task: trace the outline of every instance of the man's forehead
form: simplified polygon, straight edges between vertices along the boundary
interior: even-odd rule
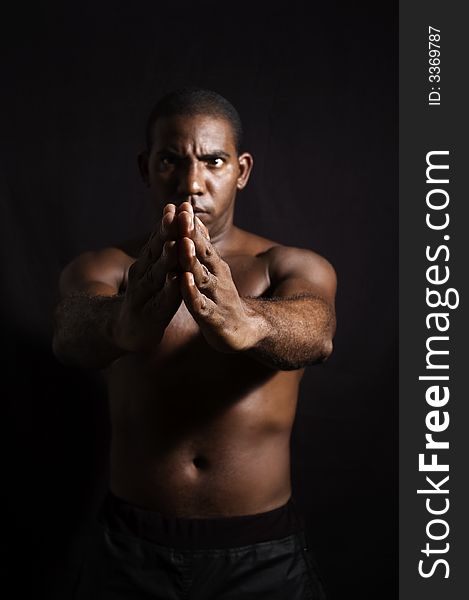
[[[229,122],[222,117],[207,115],[176,115],[168,117],[160,117],[154,125],[153,132],[153,144],[157,150],[166,147],[182,147],[191,146],[202,147],[206,149],[214,148],[218,148],[226,150],[233,150],[235,146],[234,133]]]

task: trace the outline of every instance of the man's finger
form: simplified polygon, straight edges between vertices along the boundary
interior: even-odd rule
[[[194,216],[192,208],[189,203],[183,203],[179,209],[177,216],[177,221],[178,237],[180,238],[187,237],[191,238],[194,234],[195,225],[194,222]],[[181,210],[184,205],[186,205],[185,209]]]
[[[197,225],[193,236],[191,237],[195,247],[196,256],[201,263],[207,267],[210,272],[218,276],[223,273],[227,265],[222,259],[218,252],[209,239],[204,234],[203,230]]]
[[[159,222],[142,249],[140,257],[133,266],[133,276],[138,279],[148,270],[149,266],[155,262],[160,257],[165,241],[177,239],[176,206],[173,204],[169,204],[164,207],[162,219]]]
[[[180,277],[180,288],[182,296],[187,308],[199,326],[208,325],[214,325],[218,319],[216,304],[209,298],[200,292],[195,284],[193,274],[189,272],[183,272]]]
[[[154,325],[169,322],[177,311],[181,302],[182,298],[180,289],[179,274],[174,272],[169,272],[166,276],[164,284],[161,290],[149,298],[143,308],[142,311],[148,314],[154,322]]]
[[[177,250],[177,246],[176,242],[172,240],[169,240],[164,243],[160,257],[154,263],[150,264],[142,279],[149,283],[157,289],[163,285],[168,272],[176,270],[178,265]]]
[[[178,241],[178,259],[180,267],[182,271],[192,271],[192,267],[196,256],[195,246],[192,240],[187,237],[185,237]]]
[[[197,257],[194,257],[190,271],[193,275],[196,287],[205,295],[213,301],[217,302],[218,277],[209,271],[207,267],[198,260]]]
[[[193,208],[191,203],[186,201],[182,203],[177,207],[176,212],[178,214],[182,212],[188,212],[193,213]]]
[[[142,255],[147,255],[155,242],[155,239],[162,236],[166,238],[163,242],[167,239],[175,239],[176,236],[172,237],[171,234],[173,229],[175,234],[177,234],[176,224],[174,222],[176,214],[176,206],[173,204],[168,204],[164,206],[162,217],[150,235],[142,250]],[[151,257],[151,251],[150,253],[150,259]]]
[[[187,250],[181,245],[179,249],[179,254],[183,257],[179,259],[179,263],[184,271],[189,271],[193,275],[195,284],[200,291],[207,297],[216,302],[217,300],[216,293],[218,285],[218,278],[212,273],[208,269],[205,265],[201,263],[194,253],[195,249],[194,242],[184,237],[183,244],[191,247],[191,253],[190,257],[187,257]]]
[[[163,227],[167,235],[167,239],[177,239],[177,229],[176,214],[177,210],[176,205],[172,204],[167,204],[163,210],[163,215],[162,219],[163,223]]]
[[[160,221],[158,226],[155,231],[151,236],[147,244],[147,255],[150,261],[159,257],[162,251],[162,247],[166,241],[177,238],[177,225],[175,221],[176,213],[176,206],[171,204],[165,206],[162,218]]]
[[[131,293],[133,307],[138,308],[147,302],[149,298],[160,290],[165,283],[166,277],[168,273],[176,270],[178,266],[177,250],[175,241],[170,240],[164,243],[162,252],[157,261],[149,264],[147,269],[134,284]]]
[[[195,216],[195,219],[196,227],[199,227],[202,231],[205,237],[209,240],[210,240],[210,236],[207,228],[205,225],[198,216]]]
[[[218,281],[217,276],[208,269],[208,267],[199,260],[196,255],[196,248],[193,240],[184,237],[178,244],[178,258],[180,267],[183,272],[189,272],[193,274],[195,284],[199,290],[211,299],[216,301],[216,292]]]

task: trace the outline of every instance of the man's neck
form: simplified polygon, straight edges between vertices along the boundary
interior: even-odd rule
[[[225,254],[231,250],[233,246],[237,228],[234,225],[232,220],[230,220],[224,224],[222,228],[218,230],[214,233],[210,232],[211,243],[212,243],[221,255]]]

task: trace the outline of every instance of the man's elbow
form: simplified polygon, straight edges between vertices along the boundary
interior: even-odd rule
[[[333,351],[333,343],[332,338],[326,337],[322,342],[317,350],[316,357],[313,363],[321,363],[326,361],[331,355]]]
[[[52,342],[52,351],[55,358],[62,364],[69,367],[69,361],[63,345],[58,335],[54,334]]]
[[[79,352],[58,335],[54,335],[52,343],[52,352],[55,357],[63,366],[68,367],[87,369],[103,369],[109,366],[110,362],[109,360],[103,360],[89,352]]]
[[[309,365],[316,365],[325,362],[329,357],[331,355],[334,348],[334,345],[332,341],[332,337],[328,336],[324,336],[324,337],[316,341],[316,343],[312,349],[312,354],[311,358],[308,362]]]
[[[295,370],[322,363],[326,361],[329,358],[333,351],[333,343],[331,338],[326,338],[320,342],[316,342],[314,346],[309,348],[306,352],[301,352],[298,354],[293,353],[292,355],[279,361],[276,366],[282,370],[286,371]]]
[[[336,331],[336,321],[335,314],[333,308],[328,307],[328,317],[322,331],[320,347],[320,357],[318,362],[325,362],[332,354],[334,347],[333,341]]]
[[[63,366],[70,367],[76,367],[81,365],[72,351],[71,353],[68,346],[58,335],[54,335],[52,343],[52,351],[54,356]]]

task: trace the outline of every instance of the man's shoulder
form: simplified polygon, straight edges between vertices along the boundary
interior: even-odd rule
[[[107,295],[108,292],[117,291],[121,284],[126,270],[132,261],[126,254],[116,247],[107,247],[85,251],[76,256],[61,270],[59,281],[59,289],[62,296],[72,293],[100,289],[98,293]]]
[[[110,245],[99,248],[95,250],[84,253],[81,257],[83,260],[87,260],[103,267],[109,266],[113,266],[127,270],[132,263],[136,261],[149,237],[149,235],[134,238],[116,242]]]
[[[60,288],[63,294],[74,290],[83,289],[91,283],[103,283],[119,290],[122,284],[126,280],[129,268],[139,254],[139,248],[145,241],[140,244],[140,240],[135,239],[87,250],[74,257],[63,269],[60,276]]]
[[[115,269],[120,267],[125,268],[135,260],[131,253],[121,243],[115,243],[117,244],[90,250],[83,252],[74,258],[67,266],[67,268],[82,268],[102,270]]]
[[[270,248],[264,253],[272,267],[287,267],[299,264],[303,264],[308,267],[321,268],[327,270],[329,269],[334,270],[331,264],[327,259],[311,249],[289,246],[280,244],[276,244]]]
[[[244,249],[244,254],[250,254],[263,261],[270,284],[272,288],[283,282],[288,282],[296,281],[298,285],[302,282],[312,286],[328,298],[332,298],[335,294],[337,279],[335,269],[329,261],[318,253],[310,249],[284,245],[266,238],[261,237],[243,230],[239,230],[238,245]]]
[[[132,260],[136,260],[140,254],[144,245],[145,245],[149,238],[151,232],[147,233],[147,234],[132,238],[116,243],[112,249],[113,250],[122,253]]]
[[[234,248],[230,251],[235,254],[245,254],[258,257],[263,255],[273,248],[280,245],[276,242],[248,231],[235,227],[235,234]]]
[[[325,268],[332,267],[328,260],[316,252],[310,249],[286,245],[238,228],[237,234],[239,247],[243,248],[245,252],[256,256],[265,258],[267,262],[272,264],[273,266],[283,264],[286,266],[290,263],[306,262],[310,265],[315,265]]]

